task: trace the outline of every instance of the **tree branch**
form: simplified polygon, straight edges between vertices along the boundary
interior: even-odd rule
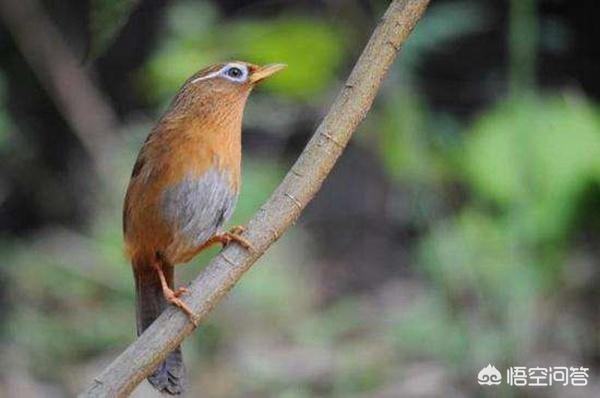
[[[406,40],[427,6],[429,0],[393,0],[370,39],[346,83],[326,116],[299,158],[270,198],[250,221],[244,235],[256,248],[252,253],[236,245],[229,246],[213,259],[204,271],[191,283],[189,294],[185,296],[185,302],[202,321],[241,277],[262,255],[295,221],[308,203],[318,191],[359,124],[365,117],[372,104],[381,83],[399,48]],[[143,334],[106,368],[79,397],[126,396],[177,346],[193,331],[194,327],[182,312],[174,308],[168,308]]]

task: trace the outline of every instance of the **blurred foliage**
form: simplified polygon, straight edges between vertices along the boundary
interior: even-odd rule
[[[344,34],[340,29],[329,21],[299,16],[281,16],[267,24],[260,22],[246,19],[222,22],[211,4],[206,2],[182,2],[177,4],[169,11],[168,22],[169,34],[141,74],[139,86],[141,90],[153,89],[145,94],[150,98],[164,100],[172,94],[187,78],[198,70],[213,63],[229,59],[238,59],[259,64],[280,62],[289,64],[288,71],[265,83],[266,87],[276,93],[294,98],[309,99],[329,87],[345,54]]]
[[[381,155],[388,172],[394,178],[399,178],[415,180],[427,180],[430,175],[430,168],[434,165],[422,161],[423,157],[427,156],[423,135],[419,133],[424,127],[425,112],[422,104],[417,96],[407,95],[397,95],[392,97],[380,114],[381,120],[378,121],[378,129],[380,136],[380,145]]]
[[[371,118],[372,127],[379,133],[378,148],[389,176],[416,197],[409,207],[398,208],[412,221],[420,220],[426,232],[417,245],[415,260],[429,288],[392,317],[392,325],[386,334],[405,365],[428,358],[446,364],[450,377],[471,379],[474,370],[491,360],[498,366],[532,362],[539,344],[546,339],[544,328],[557,328],[551,339],[554,352],[573,352],[573,336],[589,336],[594,327],[581,320],[558,326],[548,319],[545,307],[556,305],[547,297],[566,288],[566,273],[590,273],[584,268],[574,268],[571,238],[586,194],[600,183],[600,115],[597,108],[580,95],[551,93],[514,96],[497,102],[467,124],[450,115],[433,113],[415,88],[420,60],[431,51],[440,51],[442,43],[483,28],[485,17],[477,8],[462,8],[453,3],[446,9],[433,5],[416,29],[391,76],[383,105]],[[448,199],[440,198],[449,185],[458,186],[470,194],[467,201],[448,213]],[[448,14],[472,13],[473,18],[446,18]],[[568,305],[563,305],[557,319],[566,316]],[[516,391],[504,388],[503,395],[514,396]],[[447,28],[449,21],[468,21]]]
[[[399,348],[414,356],[426,354],[451,363],[460,363],[462,368],[473,369],[492,358],[497,363],[508,364],[529,361],[535,356],[535,347],[542,335],[543,298],[564,284],[564,272],[577,272],[563,270],[569,255],[567,239],[574,227],[574,216],[588,188],[600,182],[600,129],[597,109],[581,98],[568,96],[524,97],[502,101],[480,115],[463,137],[459,152],[454,142],[446,152],[426,150],[416,140],[404,140],[405,151],[427,165],[440,165],[440,157],[465,173],[451,175],[473,193],[472,199],[457,213],[443,219],[429,221],[429,232],[420,243],[418,261],[435,294],[418,301],[402,316],[395,331]],[[558,347],[571,346],[570,336],[581,333],[581,324],[562,325],[562,333],[552,342]],[[404,168],[408,173],[398,173],[404,178],[417,175]]]
[[[10,120],[10,116],[5,108],[5,101],[6,97],[5,88],[5,79],[4,75],[0,72],[0,153],[6,150],[6,147],[10,145],[11,141],[9,138],[10,132],[13,128],[12,124]]]
[[[292,97],[298,97],[302,99],[310,99],[330,86],[337,76],[337,69],[345,53],[342,32],[328,21],[321,21],[313,18],[289,17],[283,16],[268,25],[258,21],[248,21],[234,25],[229,32],[226,42],[227,48],[235,48],[236,56],[243,59],[251,59],[253,63],[264,64],[278,62],[286,63],[291,67],[278,79],[274,79],[268,87],[278,93]]]
[[[89,21],[90,31],[90,40],[88,52],[88,58],[93,59],[99,56],[108,48],[127,21],[131,13],[140,0],[91,0]]]
[[[402,55],[398,61],[400,65],[411,69],[409,77],[416,72],[415,68],[422,64],[423,59],[426,54],[435,50],[445,50],[443,46],[463,36],[485,29],[488,19],[481,4],[464,1],[458,1],[450,3],[434,3],[427,9],[427,18],[423,18],[415,28],[410,39],[402,48]]]
[[[168,33],[164,37],[159,49],[152,57],[140,73],[138,87],[141,92],[151,100],[158,100],[163,102],[169,99],[176,90],[196,71],[220,59],[220,46],[213,41],[220,36],[216,34],[217,29],[216,25],[217,19],[216,11],[208,2],[185,2],[177,3],[169,9],[167,17],[167,25]]]
[[[377,119],[376,129],[380,135],[379,148],[389,174],[394,178],[409,179],[413,182],[424,181],[439,182],[445,172],[453,172],[445,152],[451,150],[457,143],[454,137],[459,134],[461,127],[454,118],[448,115],[432,115],[416,88],[418,69],[427,55],[436,51],[448,52],[444,46],[462,37],[484,30],[488,19],[480,3],[457,1],[452,3],[434,3],[427,9],[427,17],[418,23],[409,41],[402,47],[402,55],[393,69],[389,72],[391,84],[383,89],[386,100],[383,104],[383,111],[375,115]],[[436,134],[423,134],[423,130],[435,130]]]
[[[508,36],[510,56],[509,75],[510,92],[514,95],[526,94],[534,89],[536,67],[538,54],[537,50],[539,45],[538,40],[540,40],[539,35],[538,19],[536,13],[537,0],[511,0],[510,3],[509,31]]]
[[[543,98],[519,98],[500,104],[493,110],[481,116],[469,134],[469,139],[465,146],[465,170],[469,181],[475,190],[485,198],[493,201],[505,210],[515,209],[517,217],[523,228],[529,229],[528,234],[537,239],[562,240],[578,204],[577,197],[593,182],[600,183],[600,120],[597,113],[584,99],[569,96],[561,98],[551,97]]]

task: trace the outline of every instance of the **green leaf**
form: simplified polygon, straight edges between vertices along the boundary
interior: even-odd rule
[[[482,116],[467,137],[464,164],[468,181],[479,195],[500,205],[511,212],[519,211],[518,217],[529,236],[539,238],[561,237],[573,212],[577,196],[593,181],[600,182],[600,127],[595,110],[581,98],[557,98],[543,99],[528,97],[508,101]]]

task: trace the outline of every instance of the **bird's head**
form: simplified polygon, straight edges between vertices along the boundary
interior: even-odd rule
[[[186,115],[207,116],[216,113],[225,117],[242,111],[248,95],[255,86],[269,77],[285,68],[286,64],[272,64],[261,66],[241,61],[233,61],[224,63],[215,64],[201,70],[189,78],[184,84],[175,98],[171,106],[171,111],[181,116]]]

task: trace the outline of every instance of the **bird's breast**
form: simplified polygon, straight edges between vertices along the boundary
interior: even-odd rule
[[[174,264],[185,258],[182,253],[202,244],[215,234],[232,213],[237,199],[240,182],[241,150],[239,133],[234,129],[225,129],[206,124],[192,123],[175,127],[157,129],[146,142],[138,158],[127,194],[124,215],[124,223],[128,254],[133,257],[140,253],[148,256],[156,252],[164,253]]]
[[[238,193],[231,185],[231,176],[229,171],[212,167],[200,176],[190,173],[178,182],[166,189],[161,200],[161,214],[174,233],[174,241],[182,241],[183,245],[199,246],[215,234],[218,230],[230,217],[236,204]]]

